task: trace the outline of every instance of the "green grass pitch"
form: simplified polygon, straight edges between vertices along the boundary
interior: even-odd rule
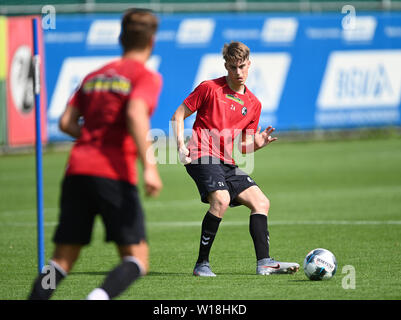
[[[336,255],[338,262],[337,274],[329,281],[315,282],[307,280],[302,268],[296,275],[256,276],[255,271],[255,255],[248,229],[249,213],[245,206],[227,210],[211,252],[211,264],[217,278],[195,278],[192,273],[199,245],[200,223],[208,207],[200,202],[196,187],[181,165],[159,165],[165,188],[158,199],[143,199],[147,220],[147,231],[150,244],[151,266],[149,274],[129,288],[119,299],[180,299],[252,299],[256,300],[285,299],[401,299],[401,138],[381,139],[320,142],[277,142],[255,154],[255,168],[252,176],[271,201],[269,220],[271,255],[277,260],[298,262],[302,266],[304,257],[311,249],[322,247],[330,250]],[[0,299],[26,299],[37,271],[36,236],[35,164],[33,155],[1,155],[0,160]],[[103,241],[104,233],[100,218],[96,222],[91,245],[84,248],[75,268],[54,294],[53,299],[84,299],[90,291],[101,283],[106,273],[119,262],[114,245]],[[59,188],[67,156],[67,152],[46,152],[44,156],[45,224],[46,261],[50,258],[53,248],[51,238],[57,221]],[[345,289],[350,272],[343,273],[343,267],[351,265],[355,270],[355,287]]]

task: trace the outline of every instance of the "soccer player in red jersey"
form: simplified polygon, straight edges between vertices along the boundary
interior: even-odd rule
[[[254,243],[257,261],[256,266],[256,273],[263,275],[275,273],[294,273],[300,268],[297,263],[275,261],[269,254],[269,234],[267,226],[267,217],[270,205],[269,200],[252,178],[238,168],[232,156],[235,138],[240,135],[239,149],[243,153],[253,152],[266,146],[277,139],[271,136],[275,128],[269,127],[262,131],[258,126],[261,109],[261,104],[245,84],[251,63],[249,59],[250,50],[245,44],[238,42],[232,42],[223,47],[223,54],[227,76],[202,82],[183,102],[177,109],[172,118],[172,125],[177,142],[177,146],[180,159],[185,165],[187,171],[196,183],[201,197],[201,201],[210,204],[209,210],[204,217],[202,224],[199,254],[194,269],[193,274],[197,276],[215,276],[211,269],[209,261],[209,253],[220,223],[227,208],[240,205],[244,205],[251,210],[250,215],[249,230]],[[192,136],[186,147],[184,140],[184,119],[197,111]]]
[[[154,159],[152,159],[151,144],[147,139],[150,123],[149,119],[156,107],[161,89],[162,80],[160,75],[147,69],[145,63],[151,55],[159,20],[149,10],[131,9],[126,12],[122,19],[120,40],[123,50],[122,57],[87,75],[69,101],[66,109],[60,119],[60,130],[77,139],[70,153],[62,188],[59,223],[53,238],[56,246],[49,264],[55,271],[55,286],[68,275],[78,257],[83,246],[89,244],[96,214],[100,214],[106,229],[106,240],[115,242],[122,262],[109,273],[100,287],[95,289],[86,297],[90,300],[102,300],[111,299],[119,295],[131,284],[148,270],[148,247],[146,239],[143,213],[136,185],[137,181],[136,160],[138,156],[143,165],[143,177],[146,194],[150,196],[157,196],[163,186]],[[47,274],[40,274],[34,283],[29,299],[49,299],[55,288],[42,285]]]

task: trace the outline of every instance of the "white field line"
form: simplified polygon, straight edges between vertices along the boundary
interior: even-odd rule
[[[386,191],[386,193],[393,193],[399,196],[401,189],[401,185],[397,185],[391,186],[377,186],[359,187],[336,189],[327,189],[308,191],[297,190],[275,193],[274,198],[287,198],[294,195],[314,197],[319,196],[351,197],[354,197],[354,193],[375,194],[381,191]],[[169,208],[169,207],[173,208],[193,206],[206,206],[207,204],[202,203],[198,197],[194,199],[178,200],[153,200],[143,201],[142,204],[144,208]],[[3,216],[17,214],[28,214],[35,213],[37,209],[31,208],[31,209],[0,211],[0,217]],[[45,211],[58,211],[58,208],[45,208]]]
[[[206,204],[202,203],[199,199],[191,199],[189,200],[174,200],[156,201],[142,202],[143,208],[151,208],[170,207],[172,208],[185,207],[197,205],[201,205],[205,206]],[[31,209],[15,210],[0,211],[0,217],[3,217],[15,215],[36,215],[36,209],[32,208]],[[55,207],[51,208],[44,208],[45,213],[48,212],[58,212],[59,209]]]
[[[401,220],[284,220],[280,221],[270,220],[268,225],[401,225]],[[207,204],[201,203],[199,199],[188,199],[186,200],[170,200],[160,201],[154,200],[142,203],[145,209],[156,208],[181,208],[183,207],[192,209],[197,206],[207,206]],[[200,220],[198,221],[162,221],[158,222],[152,221],[147,222],[147,227],[198,227],[202,224]],[[32,209],[0,211],[0,218],[5,218],[8,220],[14,216],[26,216],[28,221],[36,217],[36,209],[32,208]],[[22,222],[2,221],[0,220],[0,228],[9,226],[20,227],[35,227],[37,222]],[[241,221],[224,221],[223,219],[222,225],[227,226],[244,226],[249,224],[248,218]],[[57,213],[59,209],[57,208],[45,208],[45,213]],[[54,227],[58,223],[55,221],[43,223],[45,227]],[[392,186],[388,189],[399,189],[399,186]]]
[[[312,220],[288,220],[286,221],[269,221],[269,225],[294,225],[292,226],[301,225],[343,225],[347,226],[364,225],[401,225],[401,220],[385,220],[381,221],[357,220],[318,220],[320,221]],[[169,221],[157,222],[151,221],[147,223],[147,227],[153,228],[154,227],[168,228],[173,227],[201,227],[201,221]],[[7,222],[3,223],[0,223],[0,227],[36,227],[36,223],[30,222]],[[246,226],[250,223],[246,220],[242,221],[223,221],[221,226]],[[44,225],[46,227],[55,227],[57,224],[56,220],[51,222],[45,222]]]
[[[274,197],[277,198],[287,198],[290,196],[297,195],[301,197],[306,197],[327,196],[339,198],[350,197],[354,197],[354,194],[363,192],[365,195],[370,194],[375,194],[380,191],[386,190],[387,194],[394,193],[398,196],[401,191],[401,186],[395,185],[397,186],[374,186],[354,188],[331,189],[315,190],[313,192],[297,190],[298,191],[289,191],[276,193]],[[157,200],[143,201],[142,204],[145,209],[158,208],[192,208],[195,206],[207,206],[207,204],[201,202],[199,198],[194,199],[178,200],[162,200],[164,201]],[[36,214],[36,209],[32,208],[31,209],[15,210],[0,211],[0,218],[3,217],[15,215],[27,215]],[[52,207],[54,208],[45,208],[45,212],[58,212],[58,208]]]
[[[401,220],[395,220],[373,221],[333,220],[322,220],[318,221],[312,220],[284,220],[282,221],[269,221],[269,225],[401,225]],[[150,227],[187,227],[200,226],[202,221],[165,221],[163,222],[149,222],[146,224]],[[246,220],[242,221],[226,221],[222,220],[222,226],[247,226],[250,222]]]

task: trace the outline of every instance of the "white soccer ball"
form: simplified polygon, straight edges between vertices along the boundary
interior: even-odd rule
[[[310,280],[326,280],[331,278],[335,275],[337,268],[337,262],[335,257],[333,253],[326,249],[321,248],[317,248],[309,252],[306,256],[304,260],[303,266],[305,274]]]

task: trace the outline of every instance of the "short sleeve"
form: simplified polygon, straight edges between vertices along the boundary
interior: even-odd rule
[[[253,118],[252,119],[248,125],[247,125],[243,131],[249,134],[250,134],[254,135],[257,130],[259,123],[260,116],[261,110],[261,106],[260,101],[256,106]]]
[[[209,94],[209,85],[204,81],[195,88],[188,97],[184,100],[184,104],[193,112],[197,111],[203,104]]]
[[[72,94],[69,99],[67,103],[67,106],[69,106],[81,109],[83,97],[82,88],[82,83],[81,83]]]
[[[130,94],[129,99],[133,99],[138,98],[143,99],[149,107],[150,114],[152,114],[157,106],[162,86],[162,78],[160,74],[149,71],[143,74],[134,82],[133,87]]]

